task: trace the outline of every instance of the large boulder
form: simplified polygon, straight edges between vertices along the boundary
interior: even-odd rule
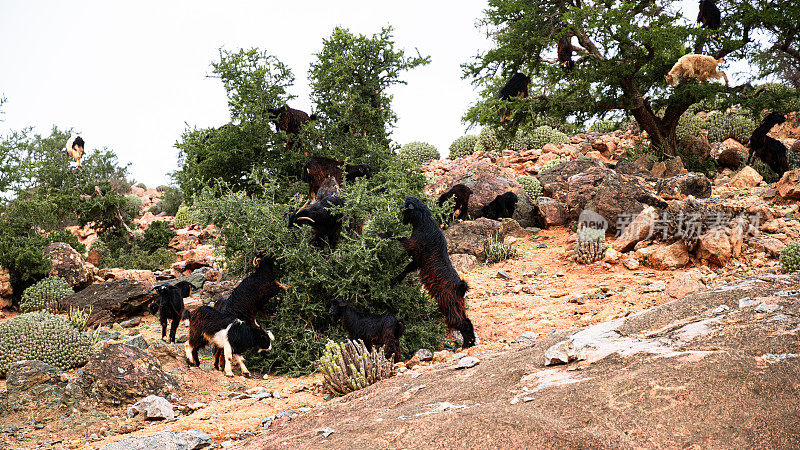
[[[745,161],[747,159],[748,153],[747,149],[740,143],[733,139],[727,139],[722,143],[720,152],[717,157],[717,161],[720,168],[727,168],[735,170],[739,168]]]
[[[780,196],[785,199],[794,200],[800,200],[800,169],[795,169],[785,173],[777,183],[776,188]]]
[[[129,280],[151,285],[151,286],[155,284],[157,280],[155,275],[152,271],[146,270],[111,268],[103,268],[98,271],[98,275],[106,281],[115,280]]]
[[[147,306],[157,295],[152,289],[152,285],[128,280],[117,280],[92,285],[79,292],[66,296],[62,303],[65,309],[74,306],[84,309],[92,306],[92,314],[89,320],[89,325],[100,324],[108,324],[126,318],[144,313]]]
[[[658,212],[652,207],[648,206],[636,216],[634,220],[623,229],[619,237],[612,243],[611,247],[618,252],[626,252],[630,250],[639,242],[648,238],[653,234],[656,221],[658,218]]]
[[[76,378],[67,385],[65,396],[71,405],[85,405],[87,401],[115,405],[126,404],[150,395],[166,396],[180,389],[177,381],[163,371],[157,359],[145,351],[122,343],[107,345],[92,356]]]
[[[155,449],[174,450],[197,450],[207,448],[212,444],[212,439],[204,431],[192,430],[174,432],[172,431],[161,431],[152,435],[132,437],[125,438],[113,443],[101,447],[101,450],[151,450]]]
[[[58,368],[36,360],[23,360],[11,364],[7,376],[5,408],[9,411],[21,412],[27,420],[45,421],[62,415],[67,411],[63,402],[64,390],[67,384],[67,379],[64,373]]]
[[[711,152],[711,145],[705,136],[701,135],[693,135],[685,138],[681,145],[683,146],[682,153],[686,156],[698,160],[702,162],[707,160],[710,156]]]
[[[662,270],[674,270],[685,266],[691,262],[689,252],[685,243],[681,240],[668,245],[666,244],[658,244],[638,249],[635,253],[638,259],[645,265],[652,268]]]
[[[72,248],[69,244],[57,242],[50,244],[44,248],[44,254],[52,259],[50,274],[65,279],[70,286],[77,290],[81,289],[89,284],[93,281],[93,274],[91,266],[87,265],[81,254]]]
[[[690,195],[696,198],[707,198],[711,196],[712,192],[712,182],[704,175],[700,173],[687,173],[668,178],[660,179],[656,185],[656,191],[659,196],[665,200],[674,199],[679,199]]]
[[[555,199],[547,197],[540,197],[537,199],[537,203],[540,213],[544,219],[547,227],[554,226],[562,226],[569,223],[569,217],[566,205]]]
[[[756,170],[749,166],[746,166],[735,174],[731,179],[729,183],[732,186],[738,188],[748,188],[758,186],[763,180],[763,178]]]
[[[494,237],[501,241],[507,236],[522,237],[528,234],[514,219],[505,219],[498,221],[482,218],[471,221],[465,221],[451,225],[444,232],[448,247],[448,254],[466,254],[475,256],[479,260],[483,262],[486,258],[484,244]]]
[[[656,178],[670,178],[687,172],[680,157],[674,157],[674,158],[661,162],[656,162],[651,170],[651,175]]]
[[[699,259],[718,266],[725,266],[732,256],[734,251],[731,241],[731,237],[728,230],[722,229],[715,229],[703,234],[700,238],[696,254]]]
[[[665,293],[673,298],[682,298],[688,295],[693,294],[705,289],[706,286],[702,280],[703,276],[699,269],[694,268],[677,275],[668,282]]]
[[[10,271],[0,266],[0,309],[2,309],[10,307],[12,303],[12,299],[13,291],[10,279]]]
[[[470,198],[468,208],[470,217],[480,217],[482,207],[492,201],[497,196],[509,191],[513,192],[519,197],[513,217],[522,227],[532,226],[531,214],[532,210],[530,201],[519,183],[515,182],[516,174],[510,170],[485,161],[467,162],[456,167],[430,183],[426,186],[424,191],[426,195],[436,198],[456,184],[463,184],[469,187],[473,192]]]

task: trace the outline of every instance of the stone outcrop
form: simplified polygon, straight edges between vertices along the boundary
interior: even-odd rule
[[[93,280],[93,273],[91,266],[87,265],[83,257],[67,243],[52,243],[44,248],[44,254],[52,260],[50,274],[65,279],[70,286],[75,290],[79,290],[91,283]]]

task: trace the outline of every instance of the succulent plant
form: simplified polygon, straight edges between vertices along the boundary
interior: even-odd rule
[[[570,142],[569,137],[565,134],[548,126],[544,125],[535,128],[530,135],[530,148],[540,148],[549,143],[554,144],[565,144]]]
[[[0,324],[0,374],[5,374],[13,362],[24,360],[38,360],[65,370],[77,367],[85,363],[91,354],[92,348],[91,338],[77,329],[68,318],[45,311],[38,311],[19,315]]]
[[[19,306],[22,312],[30,312],[44,309],[54,311],[58,309],[59,303],[65,297],[73,293],[73,291],[70,286],[63,278],[56,276],[50,276],[25,289],[21,298]]]
[[[540,183],[538,179],[532,176],[520,176],[515,179],[522,186],[523,190],[531,202],[536,202],[538,198],[542,193],[542,188]]]
[[[88,310],[75,306],[70,306],[69,313],[69,319],[74,326],[80,331],[84,331],[90,317],[92,313],[93,307],[89,306]]]
[[[615,122],[611,120],[600,120],[590,125],[589,131],[601,133],[609,133],[618,129],[619,125]]]
[[[467,135],[457,138],[450,146],[448,159],[454,160],[463,157],[470,155],[474,152],[476,142],[478,141],[478,137],[474,135]]]
[[[539,173],[541,173],[551,168],[563,163],[570,161],[570,157],[568,156],[562,156],[549,162],[544,165],[539,171]]]
[[[319,361],[324,375],[323,386],[332,395],[338,396],[362,389],[382,379],[391,377],[394,373],[394,364],[385,358],[383,348],[374,347],[370,352],[361,340],[347,341],[343,343],[336,343],[329,340]]]
[[[752,165],[753,169],[757,171],[762,177],[764,182],[768,183],[772,183],[777,182],[780,178],[777,173],[773,171],[770,167],[759,158],[755,157]]]
[[[494,151],[498,150],[500,145],[499,140],[494,130],[487,127],[482,129],[475,144],[475,151]]]
[[[516,250],[514,246],[505,243],[496,235],[492,235],[484,244],[484,250],[486,257],[486,263],[494,263],[510,259],[516,255]]]
[[[575,251],[576,261],[582,264],[589,264],[601,260],[603,257],[607,248],[605,241],[605,230],[588,227],[584,227],[578,231]]]
[[[721,142],[729,138],[732,138],[741,143],[746,143],[757,126],[754,121],[742,113],[731,114],[715,111],[708,115],[705,122],[705,126],[708,131],[708,138],[709,142]]]
[[[687,137],[700,135],[702,128],[704,124],[702,119],[699,118],[696,114],[690,113],[687,110],[680,118],[676,130],[676,137],[679,142],[685,142]]]
[[[528,149],[532,148],[532,142],[531,135],[526,133],[522,131],[517,131],[514,137],[509,144],[509,149],[515,151],[519,151]]]
[[[422,142],[411,142],[403,146],[398,153],[399,158],[410,162],[415,165],[420,165],[434,159],[439,159],[440,157],[438,150],[433,145]]]
[[[180,229],[185,228],[195,223],[199,222],[199,218],[196,212],[186,205],[181,205],[178,210],[174,218],[174,225],[175,229]]]
[[[788,152],[787,157],[790,170],[800,169],[800,152]]]
[[[783,271],[787,273],[794,272],[800,270],[800,242],[792,242],[783,249],[780,254],[780,260]]]

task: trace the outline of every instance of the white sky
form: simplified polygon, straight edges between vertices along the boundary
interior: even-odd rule
[[[408,71],[401,77],[409,83],[395,88],[393,107],[399,118],[392,138],[401,145],[418,139],[435,145],[444,157],[451,142],[466,131],[461,117],[478,96],[468,81],[461,79],[461,64],[491,45],[484,33],[473,26],[486,6],[486,0],[381,2],[375,1],[166,1],[156,2],[0,0],[0,93],[7,97],[0,133],[32,126],[45,135],[53,124],[63,129],[73,128],[85,138],[89,149],[107,147],[115,150],[122,162],[131,162],[131,175],[149,186],[169,183],[168,173],[177,169],[177,150],[173,147],[187,125],[200,127],[221,126],[229,121],[225,92],[219,80],[206,77],[220,47],[231,49],[257,47],[272,53],[291,68],[295,76],[293,107],[311,112],[307,74],[309,64],[335,26],[344,26],[354,33],[372,35],[385,25],[392,24],[397,48],[413,52],[415,47],[432,58],[431,64]],[[682,0],[688,17],[696,17],[696,0]]]

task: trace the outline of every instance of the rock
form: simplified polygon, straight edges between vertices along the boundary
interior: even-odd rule
[[[785,173],[778,182],[776,186],[778,193],[782,198],[792,200],[800,200],[800,169],[794,169],[796,170],[791,170]]]
[[[113,280],[129,280],[151,285],[153,285],[158,281],[154,273],[148,270],[121,269],[119,268],[103,268],[98,271],[98,275],[106,281]]]
[[[636,259],[630,258],[626,258],[628,259],[623,260],[623,265],[626,269],[631,270],[635,270],[639,268],[639,263]]]
[[[712,310],[711,313],[716,315],[719,314],[723,313],[730,310],[730,307],[726,305],[723,304]]]
[[[608,247],[605,251],[603,258],[603,262],[614,264],[618,263],[621,258],[622,258],[622,254],[616,250],[610,247]]]
[[[703,275],[698,269],[694,268],[677,275],[666,285],[666,294],[673,298],[682,298],[688,295],[693,294],[705,289],[705,285],[702,280]]]
[[[151,395],[165,396],[179,388],[177,381],[171,376],[163,372],[159,363],[152,355],[140,349],[122,344],[111,344],[92,355],[77,377],[68,384],[65,394],[71,404],[81,404],[88,400],[115,405],[129,403],[133,400]]]
[[[457,166],[426,186],[424,191],[426,195],[436,198],[454,185],[460,183],[469,187],[473,191],[469,203],[469,217],[480,217],[481,208],[493,200],[497,195],[510,191],[515,193],[519,198],[513,218],[519,222],[524,228],[533,225],[531,218],[531,205],[520,184],[515,181],[516,175],[513,171],[485,161],[471,161],[464,159]]]
[[[101,450],[152,450],[156,449],[173,450],[191,450],[208,448],[212,443],[211,437],[200,431],[194,430],[176,432],[168,431],[162,431],[151,435],[145,436],[125,438],[113,443],[101,447]]]
[[[658,244],[636,250],[637,259],[647,266],[655,269],[664,270],[674,270],[685,266],[691,262],[688,250],[684,241],[680,240],[668,245],[666,244]]]
[[[700,173],[686,173],[683,174],[659,180],[656,185],[656,191],[658,195],[665,199],[679,199],[690,195],[696,198],[707,198],[711,196],[712,192],[712,182],[704,175]]]
[[[634,161],[625,161],[617,164],[615,170],[619,173],[629,175],[636,175],[642,177],[647,177],[651,176],[650,171],[641,166]]]
[[[504,271],[500,271],[497,273],[497,277],[500,278],[508,280],[510,280],[514,278],[506,272]]]
[[[448,246],[448,253],[453,254],[466,254],[474,256],[477,260],[484,261],[486,257],[484,246],[490,239],[496,236],[499,240],[503,240],[507,236],[523,236],[527,234],[525,230],[519,227],[518,223],[512,219],[504,219],[501,221],[496,221],[484,218],[480,218],[475,220],[465,221],[453,224],[444,231]]]
[[[547,366],[562,364],[567,364],[577,360],[579,355],[577,350],[572,340],[564,340],[553,345],[546,350],[544,356],[544,365]]]
[[[655,178],[661,178],[666,176],[666,164],[667,163],[658,161],[653,166],[653,167],[650,172],[650,175]]]
[[[321,437],[326,438],[335,432],[335,430],[329,427],[325,427],[327,428],[317,430],[317,434],[323,436]]]
[[[728,168],[736,170],[744,163],[748,155],[747,149],[741,144],[739,142],[729,138],[722,143],[721,150],[717,157],[718,165],[722,168]]]
[[[156,420],[173,419],[175,415],[174,413],[172,404],[164,398],[156,395],[150,395],[135,403],[132,407],[133,411],[139,414],[143,413],[146,419],[151,420]]]
[[[750,297],[745,297],[738,300],[738,307],[740,308],[744,308],[750,306],[752,306],[754,302]]]
[[[77,290],[79,290],[91,283],[93,279],[93,272],[83,259],[83,257],[68,244],[64,243],[51,243],[43,249],[45,256],[51,257],[50,275],[59,276],[65,279],[70,286]]]
[[[620,236],[612,243],[611,247],[620,252],[625,252],[630,250],[634,247],[636,243],[648,238],[653,232],[655,223],[658,218],[658,214],[655,208],[649,206],[641,211],[629,225],[624,228]]]
[[[141,317],[135,317],[128,320],[121,322],[120,321],[120,326],[124,328],[132,328],[138,326],[141,322]]]
[[[521,342],[525,342],[533,345],[538,337],[538,334],[534,332],[530,331],[526,331],[517,337],[517,341]]]
[[[641,287],[641,293],[647,293],[660,292],[665,291],[666,287],[666,283],[662,281],[654,281]]]
[[[780,253],[787,245],[777,239],[772,237],[763,238],[758,241],[756,245],[756,249],[763,250],[772,257],[776,258],[779,257]]]
[[[11,306],[11,300],[13,295],[13,291],[12,286],[10,280],[10,271],[0,266],[0,309],[4,309]]]
[[[23,360],[11,364],[6,375],[6,392],[4,406],[9,410],[22,413],[26,420],[46,421],[64,414],[66,409],[62,402],[64,390],[67,384],[65,374],[58,368],[36,360]]]
[[[697,160],[704,162],[710,157],[711,151],[711,145],[705,136],[701,135],[692,135],[687,137],[681,142],[682,146],[682,154],[688,156],[692,156]]]
[[[756,306],[755,311],[755,312],[764,313],[771,313],[776,311],[780,309],[781,308],[779,305],[775,304],[769,304],[765,302],[761,302],[760,304]]]
[[[554,226],[561,226],[565,225],[569,222],[569,218],[566,206],[561,202],[552,198],[546,197],[539,197],[537,202],[539,210],[545,221],[547,227]]]
[[[415,358],[416,356],[419,360],[420,361],[431,361],[433,358],[433,354],[430,350],[422,348],[423,349],[419,349],[415,354]]]
[[[721,267],[726,265],[733,255],[733,248],[728,230],[722,229],[712,229],[700,237],[696,253],[698,258]]]
[[[198,236],[186,233],[177,235],[168,243],[168,247],[169,247],[177,251],[184,251],[196,248],[200,243]]]
[[[141,334],[138,334],[121,342],[122,344],[134,347],[143,350],[147,349],[148,344]]]
[[[217,263],[218,258],[214,253],[214,248],[210,245],[200,245],[195,248],[177,252],[178,261],[172,264],[171,268],[181,271],[188,271],[190,272],[202,267],[214,267]]]
[[[763,180],[763,178],[756,170],[749,166],[746,166],[734,175],[729,183],[731,186],[739,188],[746,188],[758,186]]]
[[[645,170],[649,173],[657,161],[656,161],[655,157],[649,154],[644,154],[633,161],[633,165],[634,164],[640,167]]]
[[[683,174],[687,173],[682,160],[680,157],[676,156],[664,162],[665,166],[665,171],[662,178],[669,178],[677,176]]]
[[[480,361],[478,358],[470,356],[465,356],[460,359],[457,365],[456,369],[462,369],[469,368],[473,367],[479,363]]]
[[[66,296],[62,302],[65,309],[73,306],[83,309],[87,309],[91,306],[93,311],[88,323],[89,327],[96,324],[109,324],[128,317],[142,315],[151,301],[157,296],[150,285],[127,280],[113,281],[91,285],[77,293]]]
[[[453,266],[456,270],[460,272],[465,273],[472,271],[478,264],[478,260],[474,255],[458,253],[450,255],[450,259]]]

